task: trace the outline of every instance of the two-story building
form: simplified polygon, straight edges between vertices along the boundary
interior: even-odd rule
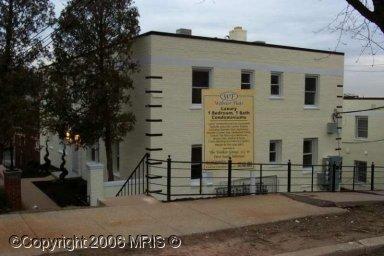
[[[190,30],[182,29],[176,33],[150,32],[140,35],[134,43],[133,52],[140,65],[140,72],[134,76],[133,110],[137,118],[137,123],[134,131],[128,134],[124,141],[114,146],[114,167],[117,177],[123,179],[127,177],[144,154],[149,152],[152,159],[165,159],[170,155],[175,160],[198,162],[203,160],[203,116],[201,90],[213,88],[240,88],[244,90],[253,89],[255,93],[254,100],[254,162],[277,164],[290,162],[301,165],[296,175],[310,178],[311,172],[309,167],[314,164],[321,164],[324,158],[340,155],[340,137],[337,129],[330,132],[329,125],[336,122],[334,115],[335,110],[342,111],[344,57],[344,53],[271,44],[259,41],[255,42],[247,41],[247,32],[240,27],[236,27],[230,34],[228,39],[194,36]],[[177,175],[186,179],[175,179],[174,184],[181,183],[191,185],[179,189],[185,190],[195,190],[196,181],[201,177],[215,177],[214,171],[203,170],[202,165],[196,166],[184,164]],[[94,147],[84,152],[73,152],[69,158],[75,159],[76,163],[69,162],[69,169],[80,170],[87,160],[106,162],[102,140]],[[150,172],[161,175],[164,170],[153,167]],[[309,190],[308,184],[302,183],[298,190]],[[59,152],[62,147],[55,144],[53,152]],[[244,172],[244,177],[251,176],[250,172]],[[52,162],[56,165],[60,164],[58,159]],[[156,181],[162,183],[166,180]]]

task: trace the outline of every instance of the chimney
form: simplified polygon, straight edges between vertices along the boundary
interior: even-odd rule
[[[243,41],[247,41],[247,31],[242,28],[241,26],[238,26],[233,29],[233,30],[229,32],[229,38],[230,40]]]
[[[190,36],[192,35],[192,31],[191,29],[179,28],[181,29],[177,29],[176,34],[188,35]]]

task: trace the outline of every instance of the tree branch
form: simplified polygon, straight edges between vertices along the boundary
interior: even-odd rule
[[[370,21],[376,24],[377,20],[375,13],[371,11],[359,0],[345,0],[355,9],[356,9],[359,13]]]

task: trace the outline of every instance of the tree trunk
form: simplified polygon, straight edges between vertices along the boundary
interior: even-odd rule
[[[112,181],[114,180],[113,165],[113,160],[112,143],[112,139],[109,131],[107,133],[104,140],[105,146],[106,151],[107,165],[108,181]]]

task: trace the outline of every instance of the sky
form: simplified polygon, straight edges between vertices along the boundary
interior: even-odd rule
[[[361,55],[362,42],[351,38],[351,34],[344,34],[338,45],[339,33],[333,33],[325,28],[347,5],[345,0],[217,0],[136,0],[135,4],[140,12],[140,24],[142,33],[153,31],[174,32],[179,28],[192,28],[193,35],[224,38],[234,26],[241,26],[248,31],[248,41],[266,41],[267,43],[345,52],[345,63],[344,86],[345,93],[351,93],[363,96],[384,96],[384,51],[378,52],[374,56],[368,52]],[[53,0],[58,15],[68,0]],[[380,39],[384,40],[384,35],[379,33]]]

